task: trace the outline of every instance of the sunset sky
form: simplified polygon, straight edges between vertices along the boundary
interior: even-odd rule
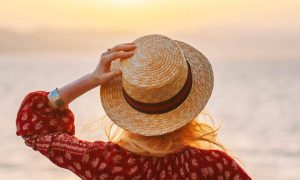
[[[145,32],[158,30],[173,31],[187,31],[194,32],[200,29],[215,28],[226,26],[232,26],[235,28],[247,28],[255,26],[256,29],[281,29],[292,30],[289,28],[300,28],[300,1],[282,0],[253,0],[249,1],[245,0],[176,0],[169,1],[165,0],[54,0],[50,1],[30,0],[17,0],[11,1],[1,0],[0,3],[0,27],[25,31],[39,28],[92,30],[113,31],[128,31],[132,32],[141,31]]]
[[[12,1],[0,0],[0,30],[11,31],[22,33],[48,30],[55,31],[92,32],[102,33],[114,35],[126,34],[143,35],[149,33],[155,33],[171,35],[184,38],[192,39],[202,37],[202,41],[209,43],[220,43],[225,46],[233,42],[236,44],[246,44],[245,48],[257,48],[255,52],[261,51],[271,53],[274,51],[279,52],[281,57],[290,56],[293,58],[298,57],[300,44],[300,1],[296,0],[54,0],[50,1],[42,0],[16,0]],[[219,51],[228,51],[221,48]],[[268,49],[262,49],[267,47],[272,47]]]

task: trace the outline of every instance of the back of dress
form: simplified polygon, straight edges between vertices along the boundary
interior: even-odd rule
[[[247,174],[232,158],[222,151],[216,150],[203,150],[187,146],[179,152],[170,154],[163,157],[154,157],[138,155],[123,149],[123,148],[116,144],[108,142],[105,147],[102,165],[100,169],[104,172],[98,172],[100,178],[113,177],[117,179],[190,179],[225,179],[251,179]]]
[[[126,150],[114,143],[98,141],[92,142],[81,140],[74,136],[75,132],[74,116],[72,112],[69,108],[63,111],[51,108],[48,101],[47,94],[50,92],[42,91],[36,91],[28,94],[24,99],[19,109],[16,120],[17,129],[16,134],[23,137],[26,145],[32,148],[48,158],[52,162],[58,166],[72,171],[78,176],[83,179],[112,179],[116,180],[129,179],[215,179],[219,180],[226,179],[251,179],[247,174],[232,158],[222,151],[214,150],[202,150],[187,146],[179,152],[170,154],[163,157],[158,157],[142,156]]]

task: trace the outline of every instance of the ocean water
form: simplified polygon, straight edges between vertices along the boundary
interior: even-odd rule
[[[272,61],[268,60],[262,61],[231,61],[220,60],[212,62],[215,78],[215,84],[213,93],[206,108],[214,118],[216,125],[222,124],[219,134],[219,139],[235,157],[240,160],[239,164],[255,179],[270,179],[274,180],[291,179],[300,179],[300,85],[299,81],[300,75],[300,61]],[[0,171],[1,179],[28,180],[50,179],[65,180],[79,180],[71,171],[57,167],[45,157],[25,145],[22,138],[15,134],[16,130],[15,121],[17,111],[23,98],[29,91],[44,90],[48,91],[66,84],[94,70],[98,60],[98,54],[85,54],[75,53],[71,54],[41,53],[20,53],[16,54],[0,54],[0,133],[1,142],[0,155]],[[99,97],[99,88],[96,88],[81,96],[69,105],[76,117],[76,136],[86,140],[106,140],[101,130],[92,134],[81,133],[80,128],[89,120],[104,114]]]

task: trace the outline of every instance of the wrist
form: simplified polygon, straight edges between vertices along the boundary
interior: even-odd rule
[[[96,87],[100,85],[100,83],[98,82],[100,82],[98,77],[93,73],[88,73],[88,75],[87,76],[90,83],[92,87]]]
[[[55,88],[55,89],[49,92],[47,96],[48,102],[48,103],[52,109],[55,109],[63,111],[64,110],[68,108],[68,107],[61,98],[61,97],[58,91],[58,88]]]

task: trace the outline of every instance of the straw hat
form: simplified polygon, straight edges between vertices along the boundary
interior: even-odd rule
[[[210,64],[206,57],[200,52],[188,44],[160,35],[149,35],[137,38],[134,42],[137,47],[133,56],[127,59],[112,61],[111,70],[119,69],[122,71],[122,75],[100,86],[100,94],[102,105],[108,116],[115,124],[131,132],[147,136],[162,135],[173,131],[185,125],[198,116],[205,106],[212,92],[213,86],[213,72]]]

